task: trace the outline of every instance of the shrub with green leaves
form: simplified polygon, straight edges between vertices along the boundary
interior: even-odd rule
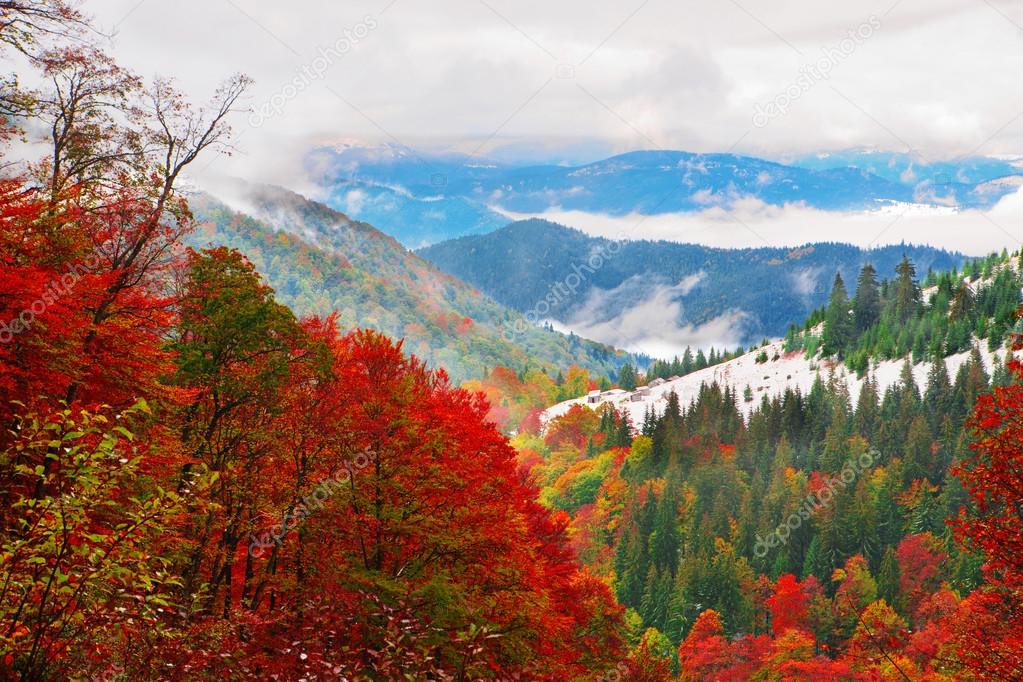
[[[175,610],[169,595],[176,584],[161,538],[171,519],[183,509],[178,495],[148,482],[141,466],[149,446],[136,441],[126,425],[150,410],[143,401],[132,408],[114,416],[65,408],[51,415],[26,414],[18,418],[11,431],[11,446],[0,454],[2,517],[0,544],[0,667],[19,672],[23,679],[83,679],[121,669],[118,663],[135,640],[152,639]]]

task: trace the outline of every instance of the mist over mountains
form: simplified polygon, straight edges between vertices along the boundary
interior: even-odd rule
[[[585,235],[580,231],[543,220],[517,221],[491,234],[463,237],[419,250],[420,255],[446,271],[474,285],[498,301],[537,321],[546,319],[589,338],[662,357],[685,347],[732,347],[786,334],[787,327],[826,303],[836,272],[851,284],[864,262],[871,262],[882,277],[891,275],[904,254],[910,257],[921,272],[949,270],[962,264],[962,255],[927,246],[898,245],[867,250],[846,244],[820,243],[794,248],[721,249],[662,241],[612,241]]]
[[[978,156],[936,163],[913,155],[858,150],[795,157],[784,163],[728,153],[700,154],[682,151],[633,151],[582,165],[521,165],[456,153],[427,153],[397,144],[370,146],[348,143],[314,148],[306,157],[306,169],[330,206],[376,225],[413,249],[458,236],[488,233],[509,222],[509,217],[564,212],[611,217],[695,214],[715,209],[727,211],[750,201],[765,207],[796,207],[826,212],[869,212],[914,205],[942,210],[988,209],[1019,188],[1021,176],[1015,162]],[[675,240],[692,241],[683,232]]]

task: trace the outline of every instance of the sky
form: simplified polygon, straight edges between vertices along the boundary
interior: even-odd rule
[[[314,145],[343,142],[400,144],[426,151],[458,151],[511,162],[580,164],[635,149],[677,149],[695,152],[731,152],[780,160],[799,155],[854,148],[909,152],[924,162],[979,154],[1023,159],[1023,0],[718,0],[714,2],[539,0],[368,0],[283,2],[266,0],[85,0],[83,8],[109,38],[107,48],[120,63],[145,77],[170,76],[193,101],[201,104],[228,75],[243,71],[256,81],[235,121],[235,154],[207,159],[192,174],[198,186],[226,175],[279,184],[317,198],[322,191],[305,177],[301,158]],[[645,217],[553,212],[545,216],[596,235],[670,239],[720,246],[794,246],[821,239],[870,246],[904,242],[927,243],[974,255],[1023,246],[1023,192],[1008,195],[988,212],[897,206],[868,214],[815,211],[802,206],[766,206],[753,199],[696,213]],[[736,310],[701,328],[686,326],[676,295],[683,282],[652,291],[648,305],[607,320],[597,313],[617,294],[613,290],[589,302],[590,317],[566,321],[586,335],[659,355],[683,343],[730,345],[738,327]],[[665,326],[665,309],[679,322]]]
[[[324,139],[348,138],[461,147],[486,153],[517,146],[528,153],[579,160],[619,150],[658,147],[705,151],[735,151],[768,156],[867,145],[943,158],[968,152],[1014,154],[1021,149],[1023,102],[1017,76],[1023,69],[1023,3],[1018,0],[871,0],[856,3],[780,0],[726,0],[700,4],[652,0],[609,2],[506,0],[362,0],[286,3],[263,0],[97,0],[84,5],[102,28],[115,33],[110,49],[125,64],[145,75],[172,75],[198,100],[230,72],[242,71],[257,79],[250,103],[256,110],[272,101],[282,104],[247,128],[242,141],[250,154],[273,144],[271,138]],[[755,118],[756,112],[787,92],[791,95],[783,113]],[[301,86],[285,88],[298,74]]]

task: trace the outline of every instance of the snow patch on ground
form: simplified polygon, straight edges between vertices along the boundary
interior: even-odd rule
[[[854,406],[866,378],[860,379],[842,363],[819,358],[807,359],[803,350],[785,354],[782,340],[757,348],[739,357],[648,389],[649,394],[633,402],[631,393],[604,392],[599,403],[590,403],[586,397],[565,401],[549,408],[540,416],[543,423],[566,413],[577,403],[594,409],[605,403],[628,412],[634,425],[641,425],[646,412],[652,407],[658,415],[664,412],[669,395],[674,391],[684,407],[695,402],[702,385],[716,383],[723,387],[730,387],[737,395],[737,404],[740,411],[747,418],[765,395],[770,399],[783,394],[787,388],[798,389],[804,396],[809,392],[818,374],[826,381],[832,375],[846,382]],[[892,385],[898,383],[905,360],[880,361],[872,366],[868,374],[876,379],[881,396]],[[987,372],[991,374],[996,364],[1005,361],[1005,348],[993,353],[987,350],[986,344],[980,342],[979,347]],[[971,353],[967,351],[946,357],[946,365],[952,380]],[[931,362],[923,362],[913,366],[914,379],[922,392],[926,387]],[[744,402],[743,391],[748,384],[754,396],[751,402]],[[756,356],[765,351],[769,361],[757,364]]]

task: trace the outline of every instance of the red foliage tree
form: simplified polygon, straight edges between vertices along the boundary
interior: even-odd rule
[[[906,599],[907,613],[917,622],[924,622],[925,618],[917,618],[917,613],[926,599],[940,588],[941,578],[941,566],[947,560],[947,555],[939,549],[941,543],[932,534],[907,535],[900,543],[896,552],[899,569],[899,587],[901,595]]]
[[[719,615],[711,608],[700,613],[687,636],[679,646],[678,655],[680,670],[684,679],[703,680],[727,668],[731,660],[728,641],[724,633],[724,628]]]
[[[794,575],[790,574],[782,574],[776,581],[773,594],[767,599],[767,604],[771,612],[771,629],[776,636],[792,628],[806,629],[806,621],[808,605],[810,596]]]
[[[569,445],[580,450],[584,449],[589,438],[596,434],[599,424],[599,418],[593,410],[580,405],[573,405],[567,413],[551,421],[548,425],[545,437],[546,444],[553,449],[561,445]]]
[[[972,502],[971,508],[963,510],[954,525],[958,538],[985,555],[984,574],[988,584],[964,600],[953,623],[959,656],[965,666],[982,679],[1016,679],[1023,676],[1023,381],[1023,363],[1014,357],[1007,364],[1016,381],[979,396],[970,423],[974,430],[973,455],[954,468],[953,472],[962,482]],[[1023,347],[1018,341],[1013,350]]]
[[[512,449],[486,418],[489,407],[479,396],[451,387],[444,376],[403,355],[400,346],[373,332],[360,332],[330,343],[333,365],[325,390],[339,397],[309,437],[332,444],[306,473],[305,504],[309,509],[310,491],[326,485],[325,499],[271,550],[260,554],[252,570],[266,577],[258,588],[254,609],[268,618],[257,650],[273,652],[263,659],[267,671],[287,659],[299,673],[310,660],[349,671],[377,670],[372,654],[385,646],[385,631],[378,628],[380,603],[388,609],[399,609],[422,628],[411,647],[453,675],[527,674],[530,679],[567,679],[601,667],[622,654],[621,615],[604,583],[579,571],[567,546],[565,514],[553,517],[534,501],[538,492],[520,479]],[[302,621],[280,615],[302,613]],[[274,468],[277,476],[293,468]]]

